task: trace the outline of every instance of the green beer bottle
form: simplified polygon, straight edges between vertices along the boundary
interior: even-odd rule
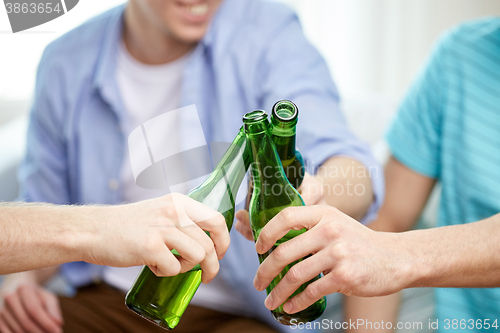
[[[296,127],[298,119],[298,108],[292,101],[286,100],[280,100],[273,106],[271,116],[271,136],[282,164],[285,174],[287,178],[294,188],[298,190],[304,178],[304,162],[301,154],[296,148],[295,142],[296,140]]]
[[[282,164],[285,174],[287,178],[294,188],[298,190],[303,180],[305,172],[304,160],[299,150],[297,150],[295,145],[296,139],[296,127],[298,119],[298,107],[292,101],[286,100],[280,100],[273,106],[271,116],[271,136]],[[253,182],[250,174],[249,180],[248,193],[246,201],[245,209],[248,210],[253,188]]]
[[[145,265],[127,295],[125,302],[128,308],[150,321],[165,329],[172,329],[176,327],[181,317],[201,283],[201,269],[199,264],[189,271],[172,277],[158,277]],[[249,160],[245,135],[242,128],[212,173],[206,181],[189,192],[188,196],[220,212],[225,218],[228,229],[231,230],[235,212],[235,201],[237,192],[248,168]],[[177,250],[171,250],[174,254],[178,255]]]
[[[287,179],[282,166],[274,144],[271,138],[269,122],[265,111],[258,110],[245,114],[243,120],[252,162],[251,167],[254,185],[249,208],[249,214],[254,240],[257,240],[261,230],[269,221],[282,210],[287,207],[304,205],[303,200]],[[306,309],[294,314],[285,313],[282,305],[271,311],[276,320],[285,325],[289,325],[308,322],[316,319],[323,313],[326,306],[326,298],[324,297]],[[272,247],[267,253],[258,256],[261,263],[279,245],[303,233],[306,229],[300,230],[291,230]],[[282,271],[271,283],[266,290],[268,294],[281,280],[291,267],[304,259],[300,259],[286,266]],[[321,277],[317,276],[301,286],[291,295],[293,296],[305,290],[308,285]]]

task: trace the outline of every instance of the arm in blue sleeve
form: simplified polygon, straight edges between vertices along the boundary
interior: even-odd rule
[[[337,90],[332,80],[327,66],[324,60],[315,48],[307,41],[297,18],[294,14],[290,14],[278,25],[279,29],[276,33],[273,41],[269,45],[263,58],[265,78],[260,81],[264,107],[268,111],[276,101],[282,99],[291,99],[298,105],[300,113],[297,134],[298,147],[304,156],[309,172],[314,173],[325,161],[334,156],[346,156],[361,162],[370,173],[375,199],[362,222],[369,222],[374,218],[383,200],[384,190],[384,184],[383,173],[378,163],[373,156],[368,145],[357,138],[349,129],[339,107],[339,98]]]
[[[67,158],[66,151],[65,127],[64,84],[62,76],[58,74],[57,68],[54,64],[53,55],[49,46],[45,51],[38,68],[33,105],[31,109],[27,141],[27,150],[19,170],[20,192],[20,200],[35,202],[48,202],[58,204],[71,203],[69,191]]]

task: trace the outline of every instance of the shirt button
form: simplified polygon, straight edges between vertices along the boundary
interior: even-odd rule
[[[118,190],[120,184],[119,183],[116,179],[111,179],[113,180],[110,180],[108,185],[110,190],[114,191]]]

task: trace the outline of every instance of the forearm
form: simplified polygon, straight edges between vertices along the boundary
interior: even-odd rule
[[[91,207],[78,207],[58,206],[43,204],[12,203],[0,205],[0,274],[5,274],[57,265],[65,262],[82,260],[82,251],[91,232],[89,223],[85,223],[95,208]]]
[[[396,327],[395,323],[396,323],[399,311],[399,307],[401,296],[400,292],[391,295],[378,297],[363,297],[349,296],[344,298],[344,321],[351,322],[357,322],[360,318],[366,322],[377,323],[375,322],[393,323],[392,327]],[[370,329],[366,326],[361,326],[356,328],[349,328],[345,331],[348,333],[364,333],[373,332],[373,329]],[[375,332],[379,333],[395,332],[393,328],[387,328],[390,326],[386,324],[384,327]]]
[[[371,204],[374,196],[370,177],[366,168],[359,162],[348,157],[332,157],[325,162],[320,168],[316,175],[316,177],[323,185],[325,199],[327,204],[335,207],[346,214],[358,220],[363,218]]]
[[[429,287],[474,288],[500,287],[500,243],[497,238],[500,233],[500,213],[487,219],[474,223],[423,230],[412,231],[400,234],[409,254],[412,264],[407,275],[409,283],[407,287]]]

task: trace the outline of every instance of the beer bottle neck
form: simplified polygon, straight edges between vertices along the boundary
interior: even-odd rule
[[[271,118],[271,132],[272,138],[276,146],[277,151],[285,168],[289,164],[295,159],[296,150],[295,141],[296,127],[298,119],[298,108],[293,102],[286,100],[279,101],[273,106]]]
[[[203,183],[188,193],[188,196],[195,200],[201,202],[223,214],[226,218],[226,222],[230,230],[232,225],[235,202],[237,192],[245,175],[250,163],[250,156],[247,146],[246,137],[242,127],[240,131],[225,153],[215,169],[212,173]]]
[[[254,188],[258,188],[262,186],[267,186],[277,184],[281,184],[285,186],[289,183],[284,173],[282,165],[274,144],[270,135],[270,127],[267,115],[264,111],[254,111],[245,115],[244,119],[246,136],[249,146],[249,152],[253,160],[251,167],[254,184]]]

